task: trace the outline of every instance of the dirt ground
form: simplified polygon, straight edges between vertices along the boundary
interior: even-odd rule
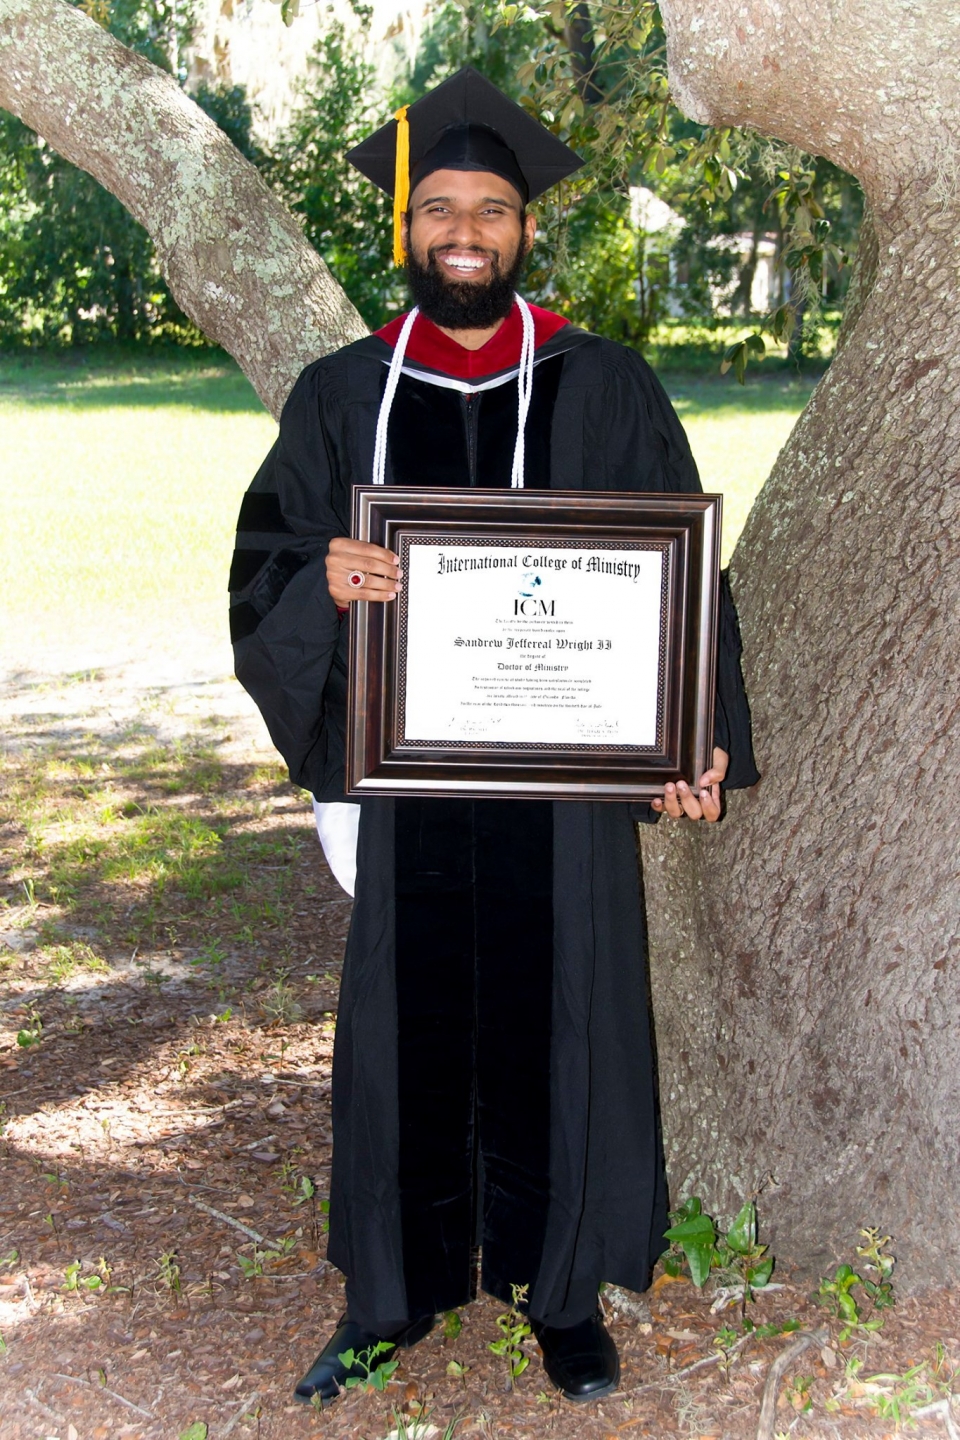
[[[957,1437],[960,1415],[947,1398],[960,1387],[960,1317],[956,1297],[940,1290],[897,1300],[878,1331],[847,1336],[780,1255],[772,1286],[748,1310],[765,1333],[743,1331],[738,1307],[720,1309],[715,1289],[661,1276],[644,1298],[608,1290],[603,1298],[624,1365],[620,1393],[593,1406],[572,1406],[550,1390],[529,1340],[530,1365],[510,1390],[505,1360],[489,1351],[502,1305],[485,1297],[446,1321],[401,1361],[386,1393],[352,1391],[323,1413],[292,1404],[292,1389],[343,1310],[341,1280],[325,1260],[325,1207],[330,1169],[330,1071],[339,971],[351,906],[323,864],[304,796],[287,783],[236,685],[226,680],[144,684],[143,676],[103,671],[64,677],[11,676],[0,695],[4,740],[0,829],[0,1408],[1,1440],[227,1440],[292,1440],[296,1436],[382,1440],[391,1433],[470,1437],[774,1437],[880,1437],[908,1423],[915,1434]],[[777,1358],[810,1331],[824,1331],[769,1383],[779,1403],[759,1432],[761,1398]]]

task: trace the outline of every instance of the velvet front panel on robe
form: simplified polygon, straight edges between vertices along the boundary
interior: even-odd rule
[[[552,802],[552,902],[553,928],[549,1079],[549,1191],[541,1255],[530,1302],[531,1313],[560,1324],[590,1311],[600,1279],[644,1290],[666,1226],[666,1191],[657,1123],[646,997],[645,938],[632,822],[622,805]],[[344,968],[334,1063],[334,1160],[329,1257],[346,1274],[350,1314],[373,1329],[400,1326],[424,1301],[407,1295],[401,1174],[402,1097],[395,974],[397,897],[394,886],[397,807],[411,802],[371,799],[362,801],[357,894]],[[512,802],[487,802],[510,811]],[[505,1295],[495,1276],[492,1291]]]
[[[478,1242],[483,1252],[483,1288],[509,1302],[513,1284],[534,1288],[542,1254],[550,1188],[549,1134],[553,957],[553,812],[550,803],[478,801],[437,798],[395,801],[395,958],[398,1020],[399,1178],[405,1279],[409,1312],[416,1316],[454,1309],[470,1299],[472,1251]]]

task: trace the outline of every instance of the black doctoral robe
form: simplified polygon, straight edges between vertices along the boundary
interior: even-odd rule
[[[531,1281],[530,1312],[549,1323],[573,1323],[587,1313],[601,1279],[641,1291],[663,1243],[666,1203],[647,1012],[644,923],[633,822],[657,819],[647,806],[582,802],[419,802],[370,799],[361,806],[356,900],[344,967],[334,1061],[334,1147],[329,1256],[348,1278],[350,1316],[381,1332],[424,1310],[462,1303],[461,1282],[444,1274],[418,1290],[417,1245],[409,1198],[432,1163],[416,1132],[418,1103],[406,1075],[428,1084],[431,1056],[419,1066],[409,1036],[430,995],[447,992],[448,968],[417,964],[435,955],[438,930],[430,931],[430,891],[457,889],[457,837],[469,827],[471,856],[490,856],[484,881],[472,860],[475,910],[503,910],[501,933],[486,940],[493,956],[506,933],[539,912],[549,954],[531,955],[547,976],[536,997],[510,995],[524,957],[514,956],[500,974],[504,1015],[548,1004],[534,1056],[545,1074],[542,1105],[533,1097],[529,1137],[537,1191],[533,1274],[511,1274],[509,1233],[524,1231],[525,1215],[507,1206],[486,1246],[507,1250],[483,1284],[509,1301],[509,1281]],[[244,499],[230,584],[237,674],[257,703],[294,780],[323,801],[344,799],[344,718],[348,624],[327,593],[324,560],[330,538],[349,533],[352,485],[371,478],[375,429],[391,346],[375,335],[306,367],[284,407],[279,438]],[[684,432],[653,372],[637,353],[567,325],[537,349],[524,484],[562,489],[696,491],[701,488]],[[429,367],[412,365],[402,379],[391,411],[387,483],[508,485],[516,428],[516,385],[509,380],[469,397],[437,382]],[[756,781],[734,610],[724,586],[718,673],[716,743],[730,753],[728,788]],[[523,1142],[524,1106],[538,1075],[533,1063],[515,1094],[513,1146]],[[436,858],[427,844],[413,882],[407,874],[426,816],[437,816]],[[502,1064],[508,1068],[522,1051],[522,1028],[506,1028]],[[477,1024],[495,1027],[498,998],[494,992]],[[438,1141],[445,1130],[444,1111],[428,1109]],[[530,846],[509,848],[518,832],[534,837]],[[410,989],[421,967],[431,989]],[[449,1023],[445,1010],[431,1032],[439,1038]],[[443,1215],[433,1226],[444,1250]],[[460,1211],[474,1199],[457,1194]]]

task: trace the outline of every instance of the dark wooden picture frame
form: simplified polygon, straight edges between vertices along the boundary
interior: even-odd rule
[[[550,747],[527,744],[407,741],[403,734],[405,595],[391,603],[356,602],[351,609],[346,765],[348,795],[472,796],[479,798],[550,798],[631,801],[662,796],[665,783],[683,778],[693,785],[712,762],[721,513],[720,495],[362,486],[354,490],[353,536],[401,554],[415,541],[551,542],[664,551],[657,745],[650,747],[586,744]]]

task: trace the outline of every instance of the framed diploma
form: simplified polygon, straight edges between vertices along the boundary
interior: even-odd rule
[[[397,552],[405,579],[397,602],[358,602],[351,607],[347,757],[347,793],[642,801],[662,794],[666,782],[684,778],[693,785],[712,761],[721,497],[697,495],[421,488],[366,486],[355,488],[353,536]]]

